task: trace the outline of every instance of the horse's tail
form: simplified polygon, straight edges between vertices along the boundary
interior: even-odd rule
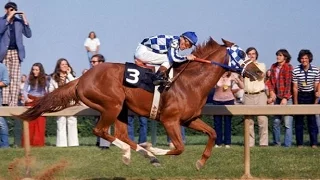
[[[72,106],[76,105],[79,101],[79,97],[77,96],[77,92],[76,87],[80,79],[76,79],[56,89],[50,93],[47,94],[36,101],[34,106],[26,110],[26,111],[19,115],[12,115],[15,117],[23,120],[27,120],[28,121],[33,120],[45,113],[48,113],[60,111],[71,106]]]

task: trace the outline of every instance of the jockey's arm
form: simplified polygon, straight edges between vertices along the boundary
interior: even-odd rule
[[[173,40],[171,43],[169,48],[168,49],[168,55],[167,53],[170,62],[183,62],[187,60],[187,58],[188,57],[179,55],[179,47],[178,49],[179,44],[178,40]]]

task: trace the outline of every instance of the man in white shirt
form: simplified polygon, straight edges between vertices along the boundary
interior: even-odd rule
[[[265,85],[264,80],[260,81],[254,80],[256,81],[252,81],[251,82],[249,78],[244,78],[244,98],[243,96],[244,105],[266,105],[267,103],[267,97],[265,91]],[[263,147],[268,145],[268,117],[266,116],[257,116],[257,118],[259,129],[259,145]],[[250,58],[258,67],[265,75],[266,71],[266,67],[264,63],[261,63],[257,62],[258,57],[258,53],[256,49],[253,47],[249,47],[246,51],[247,54]],[[254,120],[251,117],[250,122],[250,133],[249,146],[252,147],[255,145]]]

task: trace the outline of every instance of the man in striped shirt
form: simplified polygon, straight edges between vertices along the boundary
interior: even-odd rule
[[[310,50],[303,49],[299,52],[298,59],[301,64],[294,68],[292,73],[293,89],[293,98],[294,104],[317,104],[317,100],[316,93],[319,82],[319,70],[317,67],[310,64],[313,60],[313,56]],[[318,139],[317,141],[318,130],[316,122],[315,115],[307,115],[307,121],[310,139],[310,144],[312,148],[317,148]],[[303,144],[303,131],[304,115],[297,115],[295,120],[296,142],[298,147],[301,147]]]
[[[161,66],[155,75],[156,80],[153,83],[157,85],[167,82],[164,78],[165,71],[168,69],[173,62],[179,62],[177,63],[183,62],[187,60],[194,60],[195,56],[191,54],[186,56],[181,56],[178,51],[191,48],[192,46],[196,44],[198,39],[196,33],[188,31],[179,36],[163,35],[159,35],[146,38],[139,44],[136,50],[135,58],[143,62],[143,63],[157,65],[161,65]]]

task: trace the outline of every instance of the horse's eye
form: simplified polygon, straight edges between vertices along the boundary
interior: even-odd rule
[[[238,50],[238,56],[242,59],[246,58],[244,57],[246,56],[244,51],[240,50],[239,52]]]

